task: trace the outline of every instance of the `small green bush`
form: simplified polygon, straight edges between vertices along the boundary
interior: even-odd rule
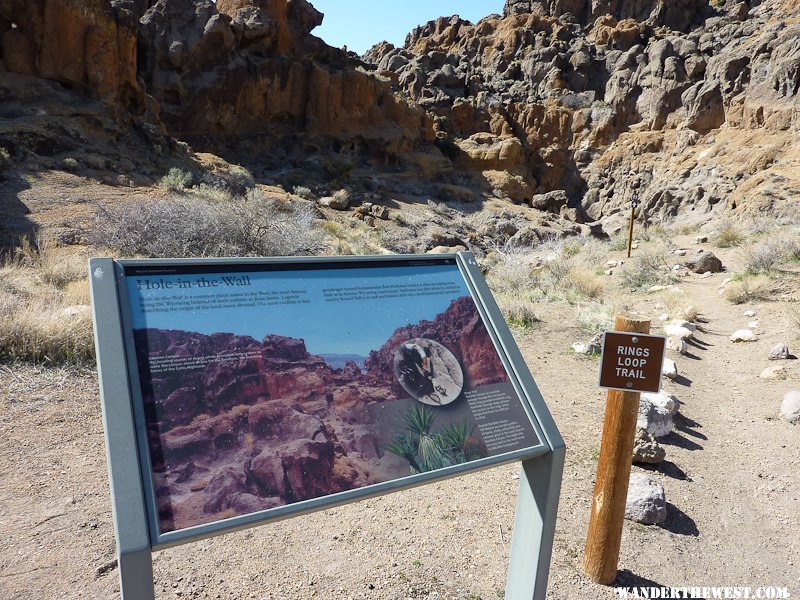
[[[193,184],[193,178],[192,174],[175,167],[172,167],[169,171],[160,181],[159,186],[167,190],[182,193]]]
[[[714,241],[717,247],[724,248],[729,248],[739,246],[746,240],[746,233],[738,226],[730,222],[724,222],[717,234]]]
[[[307,187],[298,185],[293,187],[292,193],[295,195],[304,199],[308,199],[311,197],[312,193],[311,189]]]
[[[65,170],[70,171],[75,171],[80,167],[78,162],[75,158],[67,157],[62,160],[62,166]]]

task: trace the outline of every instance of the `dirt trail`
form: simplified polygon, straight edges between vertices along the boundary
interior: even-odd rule
[[[716,288],[726,275],[719,274],[705,280],[693,275],[678,285],[698,304],[706,320],[687,356],[677,358],[681,379],[665,386],[683,402],[676,432],[665,438],[667,461],[649,473],[666,487],[669,520],[660,528],[625,523],[618,583],[629,585],[787,586],[794,596],[800,593],[800,431],[776,416],[783,393],[800,384],[800,361],[789,361],[790,380],[765,381],[757,376],[767,366],[766,351],[779,340],[797,346],[777,305],[733,306],[721,299]],[[517,482],[512,465],[157,553],[154,559],[158,598],[472,598],[495,599],[503,596]],[[0,598],[116,598],[117,580],[96,379],[91,372],[81,375],[24,368],[0,370],[0,538]],[[598,360],[575,356],[568,347],[582,336],[574,322],[574,308],[552,303],[541,307],[544,322],[520,338],[521,348],[567,442],[568,450],[548,597],[557,600],[614,598],[613,590],[587,582],[580,569],[603,416],[604,393],[596,387]],[[756,309],[763,332],[756,343],[732,344],[728,336],[751,321],[741,314],[747,307]],[[637,308],[656,316],[655,298],[644,296]],[[736,257],[721,255],[726,264]]]

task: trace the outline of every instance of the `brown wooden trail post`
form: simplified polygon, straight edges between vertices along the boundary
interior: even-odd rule
[[[584,569],[587,575],[598,584],[610,585],[616,578],[626,502],[631,469],[640,397],[639,392],[608,390],[607,402],[587,539],[585,548]],[[615,321],[615,331],[649,334],[650,320],[618,315]]]

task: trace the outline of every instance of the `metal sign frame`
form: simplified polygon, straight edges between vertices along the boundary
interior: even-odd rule
[[[363,257],[325,257],[233,259],[185,259],[113,260],[109,258],[92,258],[89,263],[95,339],[122,598],[148,600],[153,598],[152,552],[173,546],[395,491],[515,461],[522,461],[516,514],[506,592],[507,599],[544,599],[550,561],[565,453],[564,442],[471,253],[443,255],[402,255]],[[125,285],[125,269],[140,267],[218,267],[222,266],[308,268],[318,265],[354,267],[366,264],[456,264],[507,372],[541,442],[539,446],[340,493],[162,534],[157,523],[148,450],[144,435],[144,418],[132,337],[131,317]]]

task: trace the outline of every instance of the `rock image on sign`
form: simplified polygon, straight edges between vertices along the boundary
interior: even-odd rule
[[[355,269],[268,272],[137,276],[127,278],[133,315],[133,331],[159,531],[164,533],[284,506],[536,446],[540,443],[457,267],[424,270],[398,268],[370,269],[367,277]],[[408,302],[425,295],[424,303]]]
[[[423,338],[416,338],[399,345],[394,355],[394,371],[403,388],[413,397],[426,405],[441,406],[454,402],[461,394],[464,382],[463,372],[455,356],[446,348],[435,341]]]

